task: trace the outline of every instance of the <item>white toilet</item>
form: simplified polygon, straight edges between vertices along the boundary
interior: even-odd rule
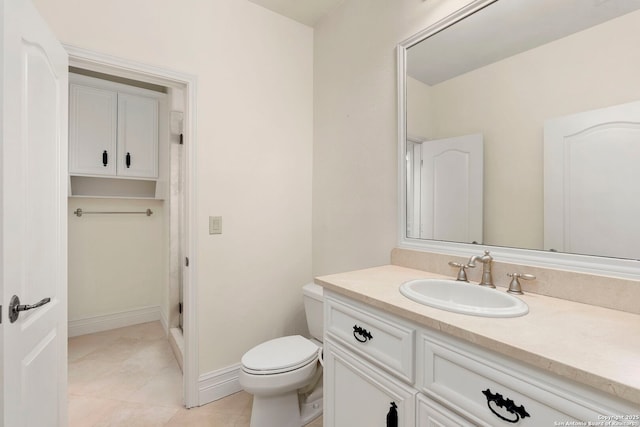
[[[303,286],[305,312],[310,333],[313,338],[308,339],[298,335],[277,338],[258,345],[244,354],[241,360],[242,368],[239,377],[239,382],[243,389],[253,395],[253,403],[250,427],[301,427],[322,414],[322,371],[321,367],[323,327],[323,300],[322,287],[311,283]]]

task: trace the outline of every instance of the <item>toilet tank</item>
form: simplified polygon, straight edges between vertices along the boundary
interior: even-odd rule
[[[311,336],[321,342],[323,341],[323,324],[324,320],[323,297],[323,288],[315,283],[310,283],[303,286],[303,295],[305,311],[308,326]]]

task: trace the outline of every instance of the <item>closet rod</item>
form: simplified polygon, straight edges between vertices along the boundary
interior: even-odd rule
[[[146,216],[150,216],[154,213],[150,209],[146,209],[146,211],[129,212],[125,211],[104,211],[86,212],[81,209],[82,208],[78,208],[73,212],[76,216],[80,217],[84,214],[146,214]]]

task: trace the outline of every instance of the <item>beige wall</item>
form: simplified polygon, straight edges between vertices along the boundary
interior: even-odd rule
[[[36,6],[62,42],[131,60],[198,75],[197,150],[197,270],[200,373],[205,373],[237,363],[243,352],[265,339],[305,329],[300,287],[311,278],[311,197],[313,33],[311,29],[243,0],[187,0],[178,2],[166,0],[114,1],[34,0]],[[208,215],[223,215],[223,235],[208,236]]]
[[[640,100],[640,82],[636,72],[640,67],[640,56],[631,52],[637,51],[637,29],[640,25],[640,10],[587,30],[512,57],[434,86],[430,88],[430,100],[435,105],[431,138],[442,138],[480,132],[484,134],[485,158],[485,171],[484,243],[488,244],[543,249],[543,133],[545,120],[575,113],[633,101]]]
[[[314,84],[313,269],[314,275],[325,274],[389,263],[389,251],[397,243],[397,129],[396,44],[468,3],[463,0],[420,1],[416,0],[350,0],[345,2],[316,26],[314,37]]]
[[[431,87],[411,77],[407,76],[406,81],[406,112],[407,116],[406,120],[407,132],[407,136],[420,139],[432,139],[431,135],[435,132],[433,120],[433,97],[431,93]]]
[[[164,202],[153,200],[128,200],[77,198],[70,198],[68,224],[69,266],[68,270],[69,320],[73,321],[147,307],[160,306],[167,279],[164,270],[166,262]],[[78,217],[72,213],[78,208],[87,211],[145,211],[148,207],[155,213],[151,216],[141,215],[85,215]]]

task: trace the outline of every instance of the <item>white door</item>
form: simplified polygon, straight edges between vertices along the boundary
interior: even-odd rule
[[[483,221],[483,136],[479,134],[425,141],[421,144],[422,148],[421,223],[421,238],[448,241],[472,243],[482,243]]]
[[[576,114],[551,120],[545,121],[544,160],[544,246],[546,250],[623,258],[640,259],[640,220],[640,199],[637,186],[640,181],[640,101]]]
[[[158,174],[158,99],[122,93],[118,93],[118,155],[117,172],[119,176],[157,178]]]
[[[406,179],[406,237],[411,238],[420,238],[421,220],[421,205],[422,163],[422,144],[424,140],[411,138],[407,137],[406,167],[407,174]]]
[[[34,427],[65,426],[67,421],[66,397],[67,389],[67,297],[66,292],[67,240],[67,122],[68,76],[67,55],[28,0],[0,0],[3,40],[1,81],[2,86],[1,135],[1,210],[0,289],[2,293],[2,322],[0,326],[0,341],[2,348],[1,385],[2,424],[6,427]],[[14,295],[19,297],[21,304],[31,305],[50,297],[50,302],[38,308],[20,312],[16,322],[9,321],[10,301]]]

